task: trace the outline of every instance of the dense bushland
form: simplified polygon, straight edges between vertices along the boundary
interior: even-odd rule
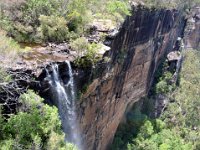
[[[156,94],[164,94],[170,100],[165,110],[161,115],[159,119],[152,119],[148,117],[148,109],[141,111],[141,104],[137,104],[133,109],[128,115],[127,123],[120,126],[112,145],[113,149],[144,150],[150,150],[154,149],[165,150],[175,149],[186,150],[198,150],[200,147],[199,139],[200,135],[200,100],[199,102],[200,96],[199,86],[200,80],[200,69],[199,65],[200,61],[200,52],[194,50],[190,50],[183,52],[184,56],[185,56],[182,69],[180,75],[180,80],[179,86],[172,90],[168,89],[169,84],[166,82],[169,76],[165,72],[163,78],[162,76],[155,87],[157,87]],[[149,104],[154,102],[154,96],[146,99],[148,107],[153,107],[155,106]],[[160,83],[165,82],[166,86],[164,86]],[[154,107],[150,110],[153,111]]]
[[[125,16],[129,14],[129,9],[130,7],[127,0],[111,0],[107,1],[103,0],[102,1],[88,0],[68,0],[70,1],[62,0],[28,0],[25,2],[18,6],[11,6],[8,8],[2,3],[0,3],[0,27],[7,31],[8,35],[12,36],[16,40],[20,42],[34,42],[39,43],[48,41],[59,42],[68,41],[72,37],[78,37],[86,33],[87,25],[95,19],[93,18],[107,18],[117,22],[122,21]],[[73,34],[77,34],[76,36]]]
[[[64,139],[64,135],[61,129],[61,121],[59,120],[57,108],[53,106],[53,107],[43,103],[43,99],[36,94],[32,91],[28,91],[28,92],[20,96],[19,101],[21,105],[18,109],[17,114],[10,114],[9,118],[5,118],[3,114],[0,113],[0,146],[2,150],[9,149],[46,149],[50,150],[61,149],[65,150],[68,149],[74,150],[76,149],[73,145],[65,143]]]

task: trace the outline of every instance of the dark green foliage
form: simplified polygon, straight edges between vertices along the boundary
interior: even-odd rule
[[[0,138],[0,145],[2,150],[9,149],[49,149],[47,150],[61,149],[65,150],[67,147],[64,141],[64,135],[61,130],[61,123],[58,117],[58,112],[55,107],[51,107],[41,102],[44,100],[41,98],[32,91],[28,91],[28,92],[20,97],[20,101],[22,105],[16,115],[11,115],[9,119],[5,122],[2,115],[0,115],[1,128],[0,133],[1,133]]]
[[[172,78],[175,71],[176,70],[170,70],[169,66],[167,61],[162,61],[162,62],[159,66],[156,72],[155,71],[155,75],[153,87],[151,90],[151,95],[162,94],[168,94],[166,93],[170,92],[175,89],[176,83],[172,82]]]
[[[152,149],[161,150],[172,150],[176,149],[183,150],[191,150],[193,147],[191,143],[189,142],[184,141],[184,139],[174,130],[176,129],[168,129],[163,121],[159,120],[152,121],[146,120],[148,121],[145,121],[143,126],[141,127],[138,136],[137,134],[137,138],[133,139],[132,144],[128,144],[127,147],[128,150],[154,150]]]
[[[61,42],[69,39],[67,23],[66,18],[63,17],[64,10],[63,6],[64,0],[59,1],[55,0],[27,0],[26,3],[21,5],[14,9],[14,7],[10,13],[3,13],[0,15],[2,19],[0,23],[0,27],[7,31],[8,35],[14,37],[16,41],[23,42],[33,42],[37,43],[46,42],[47,40],[57,42]],[[18,14],[17,18],[16,14]]]
[[[118,53],[117,57],[117,61],[119,64],[123,64],[124,60],[126,56],[126,51],[122,50]]]
[[[4,117],[3,119],[1,112],[2,114],[1,109],[2,109],[0,105],[0,142],[3,138],[3,134],[4,134],[3,128],[5,123],[4,120],[5,122]]]
[[[55,15],[59,14],[59,8],[61,4],[59,1],[55,0],[27,0],[25,4],[23,4],[20,6],[12,6],[11,10],[8,14],[6,13],[1,14],[2,20],[0,24],[0,27],[7,31],[9,36],[10,35],[20,42],[40,42],[37,36],[39,33],[38,32],[38,28],[40,24],[40,23],[39,19],[40,15],[47,15],[45,16]]]
[[[174,83],[171,83],[170,80],[172,80],[172,73],[168,71],[167,70],[161,78],[160,78],[158,83],[156,84],[155,89],[156,94],[165,94],[169,92],[170,92],[175,89],[175,87]]]
[[[25,5],[22,6],[23,18],[24,16],[23,20],[29,24],[39,24],[39,19],[40,15],[44,15],[49,16],[53,14],[55,15],[59,13],[58,10],[61,4],[59,1],[55,0],[27,0],[27,4],[26,2]]]
[[[199,90],[200,76],[200,69],[199,65],[200,59],[200,55],[199,51],[190,50],[190,51],[185,52],[185,58],[182,69],[180,77],[180,85],[175,91],[170,94],[171,98],[174,99],[173,103],[169,104],[167,109],[162,116],[162,119],[166,121],[170,127],[174,127],[175,126],[180,129],[180,131],[184,133],[186,139],[193,142],[193,145],[199,146],[198,140],[199,142],[198,138],[200,135],[200,100],[199,102],[200,96]]]
[[[199,140],[200,134],[200,100],[199,86],[200,80],[200,69],[199,65],[200,61],[200,55],[199,51],[189,50],[191,51],[184,52],[185,58],[182,69],[180,75],[180,81],[179,86],[172,90],[169,90],[169,85],[159,87],[167,87],[164,91],[165,94],[171,101],[167,106],[166,110],[164,111],[159,120],[145,119],[139,123],[137,123],[137,118],[141,118],[142,114],[138,108],[140,108],[137,104],[131,112],[130,111],[131,116],[141,116],[139,117],[128,117],[127,123],[120,126],[118,130],[115,138],[113,144],[114,149],[142,150],[174,150],[178,149],[183,150],[199,150],[200,146]],[[155,87],[162,81],[167,83],[171,77],[170,73],[164,69],[164,73],[161,68],[158,78],[157,76],[158,82]],[[147,114],[155,109],[146,111],[146,107],[153,107],[148,104],[143,108],[146,114]],[[144,101],[153,102],[153,96]],[[163,90],[159,91],[163,94]]]
[[[111,150],[117,150],[126,149],[128,143],[137,136],[138,132],[140,128],[143,124],[147,117],[146,115],[141,113],[140,108],[140,103],[136,103],[132,109],[127,115],[127,119],[126,124],[122,124],[119,126],[117,131],[111,148],[113,149]]]
[[[80,100],[84,93],[86,93],[90,84],[91,84],[91,81],[88,81],[88,83],[83,84],[82,88],[77,92],[77,100]]]
[[[67,22],[66,22],[65,18],[56,16],[45,16],[41,15],[39,18],[40,24],[41,24],[38,30],[42,33],[40,38],[44,41],[61,42],[69,40],[70,36],[70,34],[68,30],[68,27],[66,26]]]
[[[66,16],[69,21],[68,25],[70,30],[70,31],[74,31],[78,33],[82,33],[85,27],[85,25],[89,22],[91,17],[88,13],[89,9],[90,11],[89,4],[93,1],[85,0],[70,0],[68,3],[68,4],[67,8],[68,12]]]

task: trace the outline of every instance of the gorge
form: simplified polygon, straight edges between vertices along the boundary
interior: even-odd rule
[[[183,19],[182,13],[176,10],[152,10],[141,7],[134,9],[132,13],[133,15],[127,18],[112,44],[111,50],[109,53],[109,57],[111,57],[111,61],[106,64],[103,64],[104,69],[96,72],[100,73],[98,78],[94,78],[92,82],[88,87],[86,92],[82,96],[80,100],[76,101],[76,111],[80,128],[82,140],[84,142],[86,149],[95,149],[99,150],[108,148],[112,141],[118,126],[127,110],[142,97],[146,95],[151,87],[154,78],[154,74],[159,64],[169,52],[177,50],[175,45],[178,38],[183,37],[186,20]]]
[[[65,140],[75,144],[79,150],[104,150],[109,149],[119,125],[123,121],[126,114],[136,102],[148,94],[152,86],[157,68],[170,52],[179,51],[180,47],[176,48],[177,41],[183,42],[185,49],[193,48],[195,49],[199,48],[200,34],[200,7],[196,7],[192,9],[192,13],[185,17],[182,10],[170,9],[161,8],[161,9],[148,8],[142,5],[132,6],[131,15],[127,16],[119,31],[113,39],[111,46],[111,50],[105,52],[102,59],[98,62],[96,66],[84,67],[76,66],[72,52],[65,47],[56,53],[55,58],[48,62],[40,62],[34,66],[30,63],[24,67],[23,62],[13,69],[14,71],[26,70],[30,80],[33,76],[36,81],[27,82],[20,80],[18,84],[23,87],[29,88],[39,93],[39,95],[45,99],[45,102],[51,105],[55,105],[58,109],[63,131],[66,133]],[[60,51],[64,51],[65,54],[59,60]],[[3,96],[0,101],[5,101]],[[53,46],[48,46],[53,49]],[[44,53],[45,57],[48,55]]]

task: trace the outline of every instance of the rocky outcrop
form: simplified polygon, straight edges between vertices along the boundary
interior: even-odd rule
[[[200,48],[200,44],[199,46],[200,40],[200,7],[196,7],[194,8],[193,8],[188,16],[187,21],[186,28],[185,26],[184,41],[185,47],[186,49],[190,49],[191,48],[196,49]]]
[[[77,55],[76,51],[71,50],[68,44],[66,43],[54,44],[56,43],[50,43],[43,45],[26,44],[21,43],[20,46],[28,50],[26,51],[28,52],[23,53],[14,64],[8,66],[8,65],[2,63],[6,69],[7,68],[13,70],[28,70],[32,72],[32,75],[33,73],[35,77],[39,77],[42,73],[45,67],[50,65],[53,63],[58,63],[63,62],[67,60],[70,61],[74,61]]]
[[[117,128],[125,112],[127,107],[131,106],[143,96],[147,94],[152,83],[154,74],[156,69],[163,57],[171,51],[173,51],[177,38],[181,36],[185,24],[181,13],[175,10],[150,10],[141,7],[132,11],[133,15],[127,18],[118,34],[112,44],[112,48],[108,56],[112,59],[106,64],[104,71],[99,71],[99,77],[97,78],[91,83],[79,102],[77,102],[78,116],[82,133],[83,142],[87,150],[106,150],[112,141]]]

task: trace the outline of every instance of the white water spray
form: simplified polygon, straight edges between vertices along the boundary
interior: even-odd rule
[[[81,139],[80,135],[79,126],[77,122],[77,117],[75,105],[76,95],[75,96],[76,91],[75,91],[73,75],[71,66],[69,61],[66,61],[67,67],[66,71],[68,71],[69,79],[67,83],[67,84],[64,85],[59,73],[59,68],[57,64],[52,64],[52,73],[51,73],[46,69],[48,79],[50,76],[50,80],[49,83],[51,83],[51,88],[53,96],[56,99],[55,102],[58,108],[60,117],[62,122],[62,125],[63,129],[67,136],[66,137],[67,141],[74,143],[80,150],[82,149],[81,146]]]

